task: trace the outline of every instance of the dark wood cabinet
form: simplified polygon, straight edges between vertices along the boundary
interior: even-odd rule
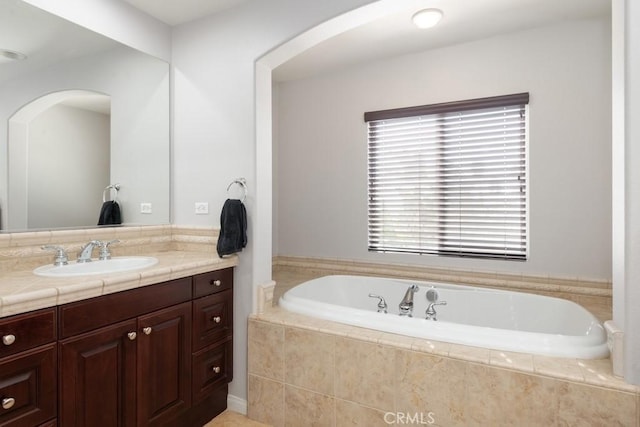
[[[191,303],[185,303],[138,318],[138,328],[141,332],[138,339],[138,426],[145,426],[163,425],[191,406]]]
[[[197,299],[193,302],[193,343],[194,351],[196,351],[231,336],[233,332],[233,305],[232,290],[228,289],[208,296]]]
[[[227,383],[232,379],[232,345],[233,269],[212,272],[60,306],[58,321],[61,339],[58,345],[60,393],[58,425],[62,427],[101,426],[200,426],[226,408]]]
[[[56,388],[57,382],[56,345],[53,343],[0,359],[0,398],[2,405],[0,409],[0,426],[7,427],[32,427],[43,423],[56,416]]]
[[[51,308],[27,313],[0,319],[0,336],[2,336],[2,343],[0,346],[0,358],[48,343],[56,341],[56,312],[55,308]]]
[[[64,340],[59,343],[60,365],[60,412],[59,417],[60,425],[69,427],[84,426],[134,426],[136,419],[136,360],[137,356],[136,333],[137,324],[135,320],[129,320]]]
[[[0,377],[0,427],[32,427],[55,419],[57,412],[57,351],[55,342],[57,338],[56,317],[56,308],[50,308],[0,319]]]

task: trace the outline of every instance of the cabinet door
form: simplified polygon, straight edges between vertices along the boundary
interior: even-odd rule
[[[41,423],[56,416],[56,347],[54,343],[47,346],[28,351],[3,359],[0,363],[0,397],[2,401],[2,407],[0,407],[0,425],[10,427],[30,427]]]
[[[136,321],[132,319],[61,341],[59,345],[60,369],[60,410],[59,419],[60,425],[67,427],[85,426],[120,427],[134,426],[136,418]]]
[[[143,316],[138,318],[138,409],[138,426],[157,425],[162,425],[176,416],[182,411],[190,407],[191,401],[191,302],[181,304]]]

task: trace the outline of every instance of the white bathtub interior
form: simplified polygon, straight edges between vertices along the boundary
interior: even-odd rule
[[[552,356],[590,359],[608,357],[608,349],[604,327],[595,316],[581,306],[568,300],[525,293],[442,283],[359,276],[331,275],[307,281],[287,291],[278,303],[286,310],[319,318],[362,327],[422,338],[494,349]],[[420,286],[414,297],[413,318],[399,316],[398,306],[407,289],[412,283]],[[424,319],[427,306],[426,291],[431,287],[436,287],[440,301],[446,301],[447,305],[436,306],[438,321]],[[388,314],[377,313],[377,299],[367,297],[371,293],[383,296],[388,304]]]

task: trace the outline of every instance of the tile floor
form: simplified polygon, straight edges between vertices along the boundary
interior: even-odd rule
[[[227,410],[209,422],[203,427],[269,427],[268,425],[258,422],[251,420],[245,416],[235,412]]]

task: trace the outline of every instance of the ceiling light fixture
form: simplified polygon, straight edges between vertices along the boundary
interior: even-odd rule
[[[7,62],[17,60],[23,60],[27,58],[25,54],[18,52],[4,49],[0,49],[0,62]]]
[[[423,29],[430,28],[438,24],[443,17],[443,13],[440,9],[431,8],[429,9],[424,9],[417,12],[413,15],[412,19],[415,25],[419,28]]]

